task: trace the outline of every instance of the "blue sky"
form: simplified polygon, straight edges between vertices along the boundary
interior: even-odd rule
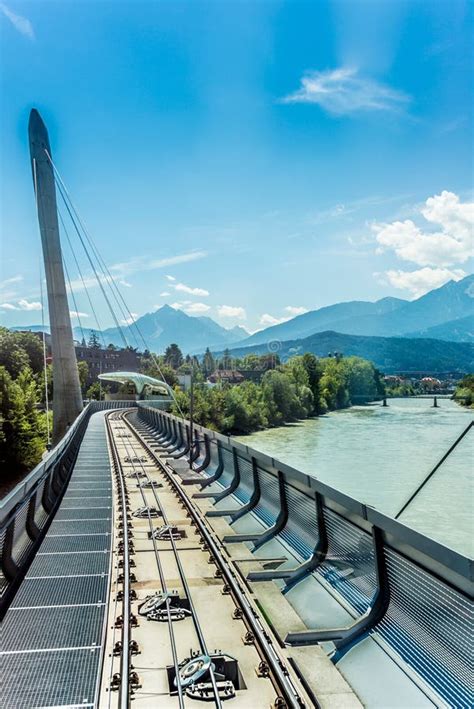
[[[28,158],[27,125],[29,110],[37,106],[48,126],[54,159],[87,226],[116,277],[133,313],[140,315],[166,302],[193,314],[209,315],[228,328],[239,323],[251,331],[306,310],[348,299],[375,299],[388,295],[411,298],[471,271],[472,203],[472,3],[458,1],[362,2],[228,1],[56,1],[0,2],[2,123],[1,205],[2,247],[0,313],[6,325],[40,323],[40,246]],[[65,252],[83,325],[96,326],[67,247]],[[97,286],[90,285],[101,326],[113,325]],[[81,255],[85,277],[91,275]]]

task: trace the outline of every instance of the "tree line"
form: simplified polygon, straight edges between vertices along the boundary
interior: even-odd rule
[[[39,338],[31,333],[12,332],[1,326],[0,331],[0,464],[2,468],[2,486],[14,480],[19,474],[29,471],[40,461],[47,444],[47,430],[46,413],[38,408],[38,404],[44,397],[43,349]]]
[[[371,362],[358,357],[329,356],[323,359],[309,353],[292,357],[283,365],[276,355],[252,355],[230,361],[228,352],[211,363],[208,350],[202,360],[194,360],[187,364],[184,360],[174,358],[174,363],[180,362],[176,371],[164,355],[163,366],[169,367],[173,375],[186,369],[193,372],[194,384],[194,417],[196,422],[202,425],[227,434],[244,434],[348,407],[354,403],[364,403],[383,397],[385,389],[381,375]],[[229,369],[232,364],[233,369],[261,371],[260,381],[246,381],[235,386],[223,380],[211,387],[206,380],[212,371]],[[175,400],[172,413],[190,415],[190,393],[175,386]]]

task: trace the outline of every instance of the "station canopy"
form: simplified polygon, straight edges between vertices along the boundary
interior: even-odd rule
[[[172,396],[172,389],[167,383],[144,374],[135,372],[108,372],[99,374],[99,380],[106,381],[116,382],[120,384],[132,384],[135,388],[138,396],[142,396],[145,391],[154,394],[162,394],[165,396]]]

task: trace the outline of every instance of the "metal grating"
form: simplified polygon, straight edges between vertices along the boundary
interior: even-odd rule
[[[365,613],[371,603],[376,590],[376,579],[374,553],[371,536],[325,507],[324,516],[328,539],[328,548],[326,560],[319,566],[317,572],[360,614]]]
[[[60,508],[57,513],[55,519],[59,521],[76,520],[83,520],[110,519],[111,515],[110,506],[105,508],[103,507],[98,509],[85,507],[87,508],[64,509]]]
[[[239,456],[237,462],[240,475],[240,482],[238,487],[234,493],[235,497],[243,504],[247,503],[250,499],[250,498],[254,489],[253,470],[252,462]]]
[[[85,499],[83,494],[74,491],[73,493],[69,492],[62,502],[61,507],[64,509],[76,506]],[[92,495],[88,494],[87,497],[87,503],[94,504],[111,504],[112,496],[109,494],[96,494]]]
[[[86,520],[88,521],[81,520],[79,521],[54,521],[50,528],[49,533],[54,535],[73,534],[81,534],[88,533],[101,534],[110,532],[111,526],[111,520]]]
[[[288,522],[281,534],[281,535],[298,553],[302,558],[307,559],[311,556],[319,538],[318,524],[315,499],[308,496],[285,483],[285,491],[289,514]]]
[[[99,669],[100,653],[98,649],[88,650],[64,651],[7,655],[2,655],[2,709],[22,709],[34,707],[74,706],[95,703],[96,680]]]
[[[221,448],[222,462],[223,460],[224,469],[222,474],[217,481],[225,487],[228,487],[232,481],[235,473],[234,468],[234,461],[233,454],[225,448]]]
[[[386,614],[376,629],[396,650],[400,655],[427,683],[434,688],[450,707],[474,707],[472,643],[474,627],[474,607],[471,600],[444,584],[397,553],[387,548],[385,554],[391,594],[390,604]]]
[[[64,576],[107,573],[109,564],[109,553],[99,552],[80,552],[71,554],[67,553],[62,554],[40,555],[36,556],[28,572],[27,577],[49,576]]]
[[[281,509],[279,486],[278,478],[262,468],[257,467],[261,491],[261,497],[259,503],[255,508],[255,512],[260,519],[269,527],[275,523]]]
[[[108,577],[104,575],[65,578],[25,579],[15,597],[12,607],[32,607],[62,605],[73,605],[101,603],[107,601]]]
[[[74,536],[57,536],[47,535],[38,553],[40,554],[49,553],[73,552],[84,551],[106,551],[110,550],[111,544],[111,534],[89,534],[91,533]]]
[[[46,610],[42,608],[23,609],[10,609],[3,622],[2,633],[2,651],[19,651],[43,649],[72,648],[99,645],[101,641],[102,629],[103,606],[90,606],[52,607]]]

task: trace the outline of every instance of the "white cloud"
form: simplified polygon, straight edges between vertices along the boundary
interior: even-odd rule
[[[78,311],[70,311],[70,317],[75,318],[88,318],[89,316],[89,314],[84,312]]]
[[[171,306],[172,308],[183,311],[190,315],[201,315],[208,312],[212,309],[210,306],[204,303],[186,300],[172,303]]]
[[[410,291],[416,299],[431,290],[440,287],[451,280],[458,281],[467,275],[462,269],[451,270],[444,268],[433,268],[425,267],[411,272],[400,270],[390,270],[382,274],[374,274],[378,281],[384,284],[389,284],[396,288]]]
[[[19,275],[3,280],[0,284],[0,289],[4,290],[3,289],[12,285],[19,282],[23,281],[23,276]]]
[[[445,191],[427,199],[425,205],[420,212],[427,221],[442,228],[434,232],[423,231],[410,219],[384,224],[376,224],[372,227],[381,250],[392,249],[400,259],[424,266],[448,267],[458,263],[464,263],[472,256],[473,250],[474,203],[461,203],[459,197],[452,192]]]
[[[266,326],[270,326],[280,324],[285,322],[298,315],[304,314],[309,311],[305,307],[291,306],[287,306],[283,309],[289,314],[281,317],[277,317],[267,313],[262,314],[259,320],[259,324]]]
[[[23,276],[19,275],[12,277],[8,278],[0,282],[0,298],[4,301],[10,301],[14,300],[18,295],[16,288],[17,284],[23,281]]]
[[[209,305],[199,302],[194,302],[184,308],[185,311],[189,314],[202,314],[207,312],[211,309]]]
[[[135,322],[139,314],[131,312],[129,317],[125,319],[121,319],[121,324],[126,325],[130,325],[134,322]]]
[[[176,291],[177,291],[192,295],[200,296],[202,297],[209,296],[209,292],[206,290],[198,287],[194,288],[186,285],[182,283],[178,283],[172,286]]]
[[[217,308],[218,316],[225,318],[233,318],[241,320],[245,320],[247,317],[246,311],[243,307],[237,306],[222,305]]]
[[[14,303],[9,303],[7,302],[0,304],[0,307],[5,310],[26,311],[35,311],[42,310],[42,306],[41,303],[32,301],[32,303],[25,299],[21,299]]]
[[[174,265],[190,262],[207,257],[207,252],[202,251],[193,251],[173,256],[160,259],[151,259],[143,257],[124,262],[113,264],[109,269],[123,277],[134,273],[159,269]],[[167,276],[167,279],[171,281],[176,279],[172,276]]]
[[[338,115],[350,114],[358,111],[377,110],[400,110],[410,101],[408,96],[372,79],[360,76],[357,69],[348,67],[341,67],[333,70],[315,71],[307,72],[300,80],[301,86],[297,91],[283,98],[282,103],[304,103],[317,104],[330,113]]]
[[[260,318],[259,323],[263,325],[274,325],[282,323],[290,319],[290,317],[285,317],[279,318],[275,317],[270,314],[266,313],[264,313]]]
[[[170,292],[164,291],[160,293],[160,297],[169,297],[171,295]]]
[[[283,309],[287,312],[292,316],[295,316],[303,314],[309,311],[308,310],[308,309],[304,307],[292,306],[287,306]]]
[[[3,14],[11,23],[16,30],[21,34],[31,39],[35,39],[34,30],[32,24],[29,19],[15,13],[5,4],[0,2],[0,10]]]
[[[119,284],[125,287],[130,288],[132,287],[132,284],[127,281],[123,279],[124,280],[119,280]]]

